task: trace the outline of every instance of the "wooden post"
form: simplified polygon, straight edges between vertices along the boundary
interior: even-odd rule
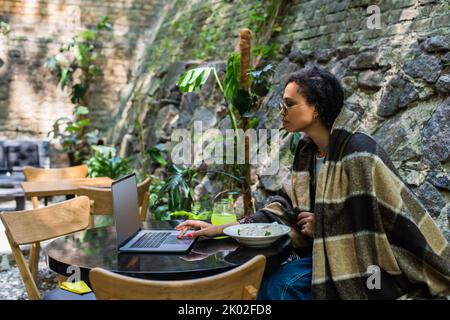
[[[249,91],[250,87],[250,80],[249,76],[251,53],[251,31],[245,28],[240,31],[240,37],[239,48],[241,56],[240,71],[240,88],[243,90]],[[251,191],[251,171],[249,150],[251,141],[249,136],[245,135],[244,141],[245,159],[244,169],[245,177],[243,187],[243,193],[244,215],[249,216],[253,213],[253,209]],[[241,115],[241,127],[245,133],[250,127],[250,118],[248,114]]]

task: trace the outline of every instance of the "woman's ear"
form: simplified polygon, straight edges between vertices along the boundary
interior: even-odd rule
[[[315,105],[314,109],[313,118],[316,119],[319,117],[319,114],[317,110],[317,108]]]

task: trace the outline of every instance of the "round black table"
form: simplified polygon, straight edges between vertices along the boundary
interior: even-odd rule
[[[81,273],[81,279],[88,282],[88,275],[91,268],[100,267],[113,272],[134,277],[158,280],[178,280],[193,279],[212,275],[226,271],[243,264],[258,254],[266,255],[267,260],[265,273],[271,272],[287,259],[292,250],[289,236],[285,236],[279,239],[268,248],[251,248],[239,245],[234,239],[230,238],[221,239],[199,238],[188,253],[184,254],[162,253],[119,253],[117,249],[115,227],[109,227],[95,228],[58,238],[49,243],[46,248],[47,263],[50,269],[64,276],[70,276],[73,271],[68,267],[79,266]],[[174,229],[181,221],[154,221],[144,224],[144,229]]]

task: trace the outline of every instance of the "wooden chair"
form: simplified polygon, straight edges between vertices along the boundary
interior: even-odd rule
[[[151,178],[147,177],[145,180],[137,185],[138,193],[138,201],[141,208],[140,211],[141,221],[146,221],[147,217],[148,208],[149,192],[149,187],[151,182]]]
[[[199,279],[178,281],[158,281],[133,278],[121,275],[99,268],[95,268],[90,271],[89,276],[91,285],[98,300],[115,300],[119,299],[136,300],[182,300],[186,299],[201,300],[255,300],[260,286],[263,275],[266,262],[266,258],[262,255],[258,255],[246,263],[232,270],[216,275]]]
[[[91,211],[90,226],[94,228],[94,215],[110,215],[113,213],[112,202],[112,193],[110,188],[86,187],[80,187],[76,195],[84,195],[88,197],[91,201]],[[140,215],[141,221],[145,221],[147,217],[149,192],[148,191],[151,180],[152,179],[148,178],[137,186],[138,194],[138,202],[140,207]]]
[[[63,168],[42,168],[30,167],[28,166],[24,167],[24,174],[27,181],[46,181],[50,180],[71,179],[83,178],[87,177],[88,172],[88,168],[85,164],[76,166]],[[34,208],[38,208],[38,201],[37,197],[32,197],[32,203]]]
[[[88,168],[85,164],[76,166],[61,168],[41,168],[26,166],[24,168],[24,175],[27,181],[43,181],[64,179],[68,179],[85,178],[88,173]],[[39,242],[31,245],[30,252],[30,268],[33,275],[34,279],[36,279],[37,273],[37,267],[39,259],[40,246]],[[31,197],[33,208],[38,208],[38,197]]]
[[[86,229],[89,223],[89,200],[86,196],[77,198],[40,208],[22,211],[12,212],[4,212],[0,213],[0,219],[5,227],[5,232],[13,253],[16,262],[22,277],[30,299],[40,299],[41,297],[36,284],[35,278],[27,265],[22,251],[19,246],[23,245],[37,243],[54,238]],[[67,294],[67,291],[60,289],[56,289],[56,291],[61,290]]]
[[[73,179],[82,178],[86,177],[88,173],[88,169],[87,165],[83,164],[82,165],[60,168],[44,168],[30,167],[28,166],[24,167],[24,174],[28,181],[42,181],[46,180],[69,179]]]

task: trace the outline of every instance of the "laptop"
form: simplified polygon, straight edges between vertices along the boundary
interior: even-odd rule
[[[117,180],[112,183],[113,213],[114,213],[117,238],[118,252],[142,252],[157,253],[161,252],[184,253],[188,251],[197,239],[177,238],[179,231],[173,230],[142,230],[139,212],[137,185],[136,177],[134,173]]]

